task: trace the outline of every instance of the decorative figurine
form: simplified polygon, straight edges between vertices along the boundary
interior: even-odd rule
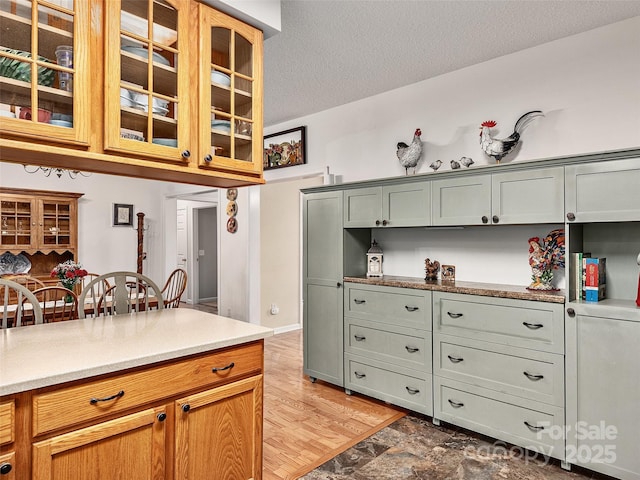
[[[442,271],[441,275],[442,281],[455,281],[455,266],[451,265],[442,265]]]
[[[436,160],[436,161],[431,163],[429,166],[435,171],[437,171],[440,167],[442,165],[442,161],[440,160]]]
[[[471,158],[462,156],[459,162],[466,167],[470,167],[471,165],[475,163]]]
[[[383,258],[383,252],[381,248],[374,239],[372,243],[370,248],[367,253],[367,277],[383,277],[383,270],[382,266]]]
[[[413,168],[413,172],[415,175],[415,168],[421,156],[422,152],[421,130],[419,128],[415,130],[413,142],[409,145],[403,142],[397,142],[397,157],[402,165],[405,169],[406,175],[408,175],[408,170],[411,166]]]
[[[425,280],[437,280],[438,272],[440,268],[440,263],[436,260],[432,262],[428,257],[425,261]]]
[[[521,132],[523,127],[528,120],[534,116],[543,115],[542,111],[531,111],[522,115],[517,121],[514,127],[514,131],[509,137],[502,139],[495,139],[490,136],[489,129],[496,126],[496,122],[492,120],[483,122],[481,125],[480,142],[482,150],[489,156],[495,159],[498,165],[502,158],[511,152],[515,148],[519,141]]]
[[[532,269],[532,282],[526,289],[533,290],[553,291],[558,289],[553,287],[552,282],[554,275],[553,270],[565,267],[565,240],[564,229],[556,229],[548,233],[541,244],[539,237],[533,237],[528,240],[529,246],[529,263]]]
[[[451,160],[450,162],[452,171],[453,170],[461,168],[460,167],[460,163],[454,160]]]

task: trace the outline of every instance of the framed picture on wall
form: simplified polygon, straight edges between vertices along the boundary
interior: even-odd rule
[[[113,226],[133,226],[133,215],[134,205],[126,204],[113,204]]]
[[[306,164],[306,126],[299,127],[264,136],[263,170]]]

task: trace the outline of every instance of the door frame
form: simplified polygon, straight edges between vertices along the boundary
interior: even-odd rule
[[[192,251],[190,258],[187,262],[188,268],[188,276],[193,279],[192,284],[193,291],[192,300],[194,304],[200,303],[199,286],[199,240],[199,226],[198,215],[200,210],[211,208],[215,208],[216,214],[215,220],[216,226],[216,255],[217,259],[216,276],[216,290],[215,297],[219,304],[220,267],[219,269],[220,249],[220,218],[219,205],[213,202],[201,206],[188,208],[191,212],[190,217],[188,214],[187,233],[188,248]]]

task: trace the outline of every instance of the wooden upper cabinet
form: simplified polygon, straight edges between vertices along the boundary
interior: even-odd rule
[[[0,104],[0,132],[24,138],[44,139],[51,142],[87,147],[89,137],[88,106],[89,90],[89,58],[87,46],[89,25],[89,2],[82,0],[33,0],[14,1],[2,0],[0,10]]]
[[[198,141],[200,149],[198,160],[199,167],[258,174],[262,174],[263,99],[262,94],[262,53],[263,37],[262,32],[228,16],[203,5],[198,5],[200,31],[199,38],[199,120]]]

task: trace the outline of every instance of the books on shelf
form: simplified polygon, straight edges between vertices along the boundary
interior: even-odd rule
[[[596,302],[605,298],[606,294],[606,258],[590,258],[584,258],[585,295],[584,300],[591,302]]]
[[[570,264],[569,291],[570,298],[574,300],[584,299],[584,286],[585,284],[583,259],[591,256],[591,253],[576,252],[572,252],[569,258]]]

